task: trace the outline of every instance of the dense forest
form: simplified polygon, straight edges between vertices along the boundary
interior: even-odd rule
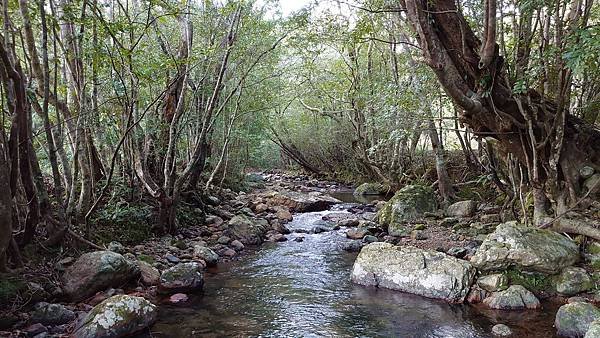
[[[352,281],[460,303],[473,301],[474,275],[492,271],[510,279],[507,291],[488,290],[477,278],[481,303],[521,285],[531,289],[564,278],[572,285],[594,285],[566,293],[554,288],[551,295],[570,296],[596,292],[600,261],[600,108],[600,2],[592,0],[351,0],[303,1],[249,0],[2,0],[0,47],[0,302],[0,331],[14,336],[44,334],[84,337],[123,336],[155,323],[156,294],[184,295],[204,285],[203,269],[224,261],[248,259],[243,247],[292,239],[299,244],[307,240],[294,228],[296,220],[343,202],[358,203],[346,210],[357,219],[323,219],[351,229],[343,236],[355,240],[343,250],[360,252],[352,272]],[[443,271],[464,271],[465,290],[449,289],[443,297],[414,285],[398,286],[372,268],[373,282],[359,272],[369,270],[372,259],[389,264],[398,255],[382,244],[387,243],[410,257],[413,247],[430,254],[444,252],[442,261],[456,259]],[[119,297],[127,297],[132,274],[138,278],[135,301],[139,309],[131,327],[91,328],[94,311],[109,311],[116,287]],[[599,337],[600,310],[569,300],[595,316],[573,332],[555,317],[559,336]],[[506,240],[509,249],[490,249],[491,241],[514,235],[516,230],[524,242]],[[194,336],[186,330],[170,335],[158,316],[159,336]],[[61,320],[41,321],[39,313],[61,313]],[[265,332],[227,331],[222,335],[255,336]],[[351,202],[335,194],[358,187]],[[283,331],[266,336],[308,335],[312,332]],[[102,275],[104,261],[111,260],[111,278]],[[317,234],[332,230],[319,224],[306,232]],[[333,331],[340,336],[362,335],[359,331]],[[503,254],[510,263],[489,262]],[[517,328],[517,336],[536,335]],[[504,226],[515,220],[523,229]],[[403,332],[380,331],[385,336]]]

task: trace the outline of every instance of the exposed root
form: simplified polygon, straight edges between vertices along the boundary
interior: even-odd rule
[[[583,235],[594,239],[600,242],[600,230],[593,225],[600,224],[599,220],[594,220],[587,218],[562,218],[557,222],[555,222],[551,229],[558,232],[562,232],[574,234]]]

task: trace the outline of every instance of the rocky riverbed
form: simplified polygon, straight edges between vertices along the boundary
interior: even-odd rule
[[[462,200],[441,211],[432,192],[428,187],[407,186],[387,199],[375,194],[385,192],[381,187],[360,187],[354,197],[346,186],[278,173],[248,176],[254,190],[250,193],[236,193],[226,189],[208,197],[207,214],[198,226],[183,228],[178,235],[152,239],[130,248],[113,242],[105,250],[60,258],[52,268],[58,280],[31,286],[37,288],[36,299],[2,317],[3,336],[60,337],[122,336],[137,333],[173,337],[205,335],[214,336],[297,336],[309,335],[366,336],[390,335],[483,337],[504,335],[546,337],[558,334],[569,337],[594,337],[600,312],[595,305],[595,275],[589,262],[596,262],[595,244],[584,246],[584,254],[579,253],[582,244],[550,231],[525,227],[510,220],[497,205]]]

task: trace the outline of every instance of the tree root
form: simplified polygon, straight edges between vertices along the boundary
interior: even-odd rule
[[[562,218],[556,222],[555,222],[551,229],[558,232],[562,232],[574,234],[583,235],[589,237],[598,241],[600,241],[600,229],[594,227],[594,224],[599,224],[598,220],[595,221],[591,219],[587,218]]]

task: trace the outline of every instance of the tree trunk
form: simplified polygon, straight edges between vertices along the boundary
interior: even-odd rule
[[[7,254],[12,238],[12,204],[11,193],[5,193],[10,191],[10,171],[6,154],[4,147],[0,139],[0,189],[3,193],[0,194],[0,272],[6,272],[7,268]]]
[[[416,32],[426,62],[433,70],[445,91],[461,109],[460,121],[469,126],[477,136],[494,138],[505,151],[515,155],[527,170],[532,185],[550,194],[553,200],[564,191],[570,191],[569,203],[573,204],[579,190],[578,170],[585,164],[600,169],[600,132],[567,113],[562,104],[549,101],[532,89],[525,93],[513,93],[503,58],[498,55],[498,46],[494,44],[496,34],[486,34],[484,44],[477,38],[453,0],[440,0],[433,2],[425,0],[406,0],[407,15]],[[486,14],[490,28],[486,27],[486,33],[494,32],[495,18],[495,0],[485,0],[490,3]]]
[[[443,146],[441,144],[433,119],[430,118],[428,123],[429,129],[429,134],[433,151],[435,155],[436,170],[438,179],[437,182],[439,193],[443,200],[444,204],[448,204],[452,196],[454,195],[453,190],[452,183],[448,174]]]

